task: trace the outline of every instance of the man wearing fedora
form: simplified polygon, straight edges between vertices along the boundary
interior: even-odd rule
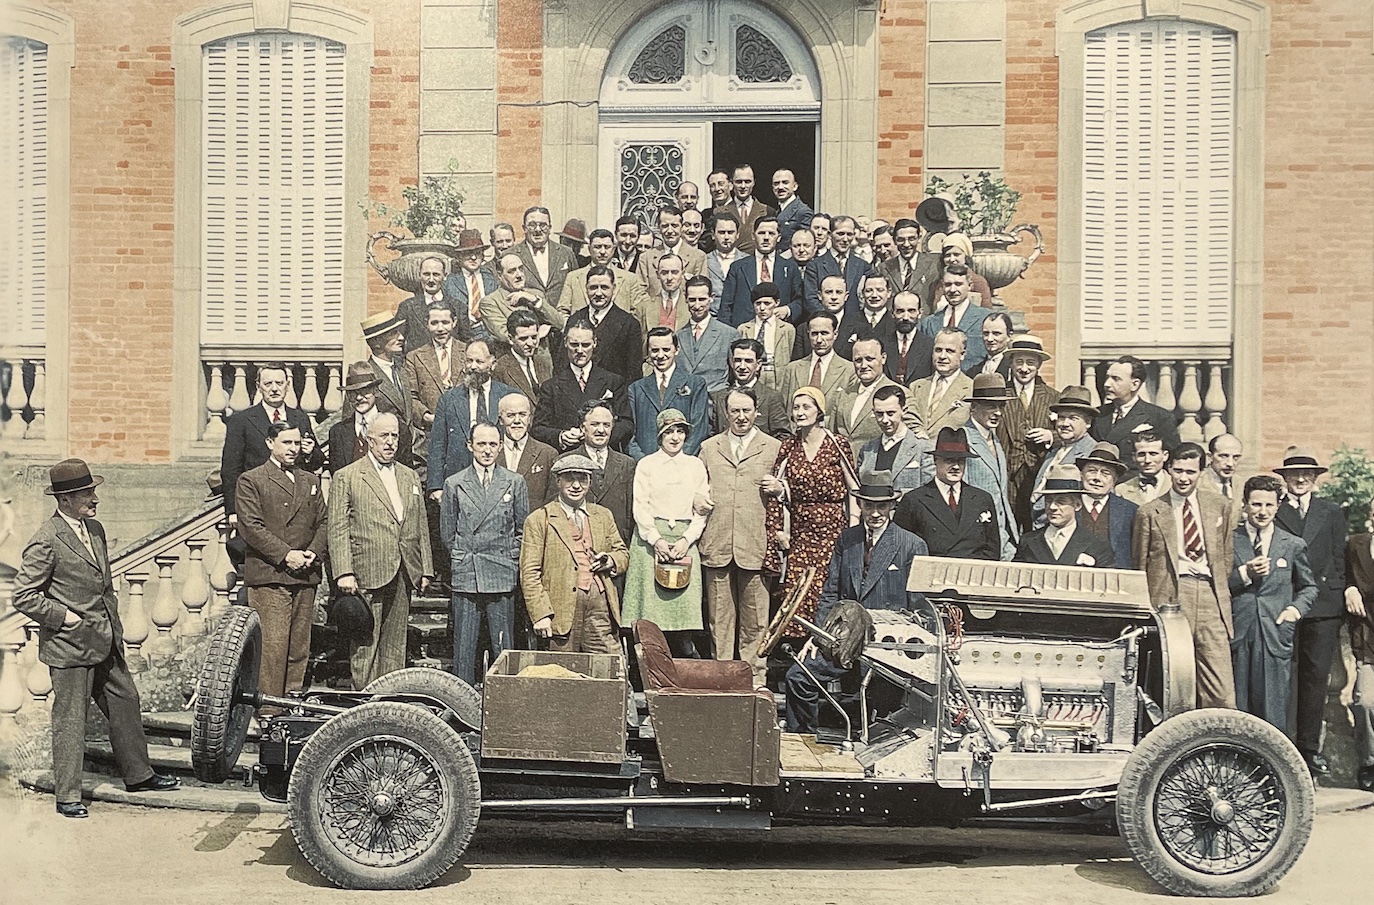
[[[275,423],[290,423],[301,430],[303,443],[300,467],[313,471],[323,465],[323,456],[315,447],[313,428],[308,415],[300,409],[288,406],[285,401],[290,375],[286,365],[277,361],[258,366],[257,379],[259,402],[231,415],[225,423],[226,431],[220,470],[226,513],[232,525],[237,523],[235,496],[237,480],[241,474],[266,462],[268,454],[265,442],[269,425]]]
[[[376,389],[380,381],[367,361],[357,361],[347,367],[345,382],[342,388],[345,394],[343,411],[340,418],[330,429],[328,436],[328,470],[331,475],[364,455],[368,449],[366,439],[370,422],[380,413],[376,407]]]
[[[14,585],[13,607],[39,624],[39,659],[49,667],[53,691],[52,718],[53,777],[57,813],[79,819],[89,814],[82,800],[82,767],[86,741],[86,716],[91,699],[108,719],[111,746],[128,791],[170,791],[180,786],[176,778],[155,774],[149,762],[138,691],[128,671],[123,650],[123,633],[104,530],[95,517],[99,500],[96,489],[104,478],[92,475],[85,461],[69,458],[51,467],[48,494],[56,498],[56,512],[29,538]]]
[[[1001,558],[1002,548],[996,505],[990,494],[965,482],[966,460],[975,455],[969,446],[966,429],[946,427],[941,430],[932,449],[935,478],[906,494],[896,508],[895,523],[923,539],[933,556],[997,561]]]
[[[1117,480],[1127,471],[1127,466],[1121,461],[1117,448],[1108,442],[1096,443],[1087,456],[1075,460],[1083,482],[1083,512],[1080,519],[1083,528],[1111,546],[1118,566],[1126,568],[1133,560],[1132,546],[1134,519],[1138,508],[1136,504],[1113,493]]]
[[[1117,563],[1112,547],[1080,524],[1084,489],[1079,470],[1072,465],[1057,465],[1052,469],[1039,493],[1044,499],[1047,522],[1045,527],[1026,533],[1015,551],[1014,560],[1020,562],[1099,568],[1114,568]]]
[[[933,463],[926,455],[933,446],[933,442],[908,428],[902,419],[906,398],[906,389],[894,384],[879,388],[873,395],[871,405],[874,421],[881,434],[863,445],[857,457],[857,472],[861,475],[882,471],[890,475],[896,492],[901,496],[933,478]]]
[[[1009,560],[1015,552],[1020,532],[1016,523],[1009,494],[1008,457],[997,435],[1004,408],[1010,397],[1002,377],[995,372],[976,375],[971,393],[965,399],[970,408],[970,419],[967,426],[967,435],[973,455],[966,463],[965,482],[987,492],[994,501],[1002,544],[1001,560]]]
[[[492,339],[482,320],[480,305],[483,298],[498,289],[499,284],[495,271],[496,263],[485,265],[485,254],[490,246],[483,242],[480,230],[460,230],[457,246],[458,268],[445,281],[445,294],[452,299],[457,310],[456,336],[465,343],[473,339]],[[503,234],[499,225],[491,230],[494,235]],[[513,229],[509,235],[513,245]]]
[[[607,229],[596,229],[591,232],[589,237],[590,263],[569,273],[564,283],[562,293],[556,301],[557,308],[568,316],[591,305],[588,289],[588,279],[593,269],[604,267],[610,269],[612,290],[608,302],[632,317],[648,300],[648,294],[643,282],[634,272],[620,268],[613,263],[616,246],[614,235]],[[598,309],[606,307],[601,304]]]
[[[548,208],[533,205],[525,211],[522,223],[524,239],[509,250],[517,255],[524,268],[525,286],[534,291],[552,307],[561,294],[566,276],[580,266],[573,251],[561,244],[550,242],[552,222]],[[484,313],[488,329],[492,329],[493,320]],[[498,320],[504,325],[504,315]]]
[[[557,498],[532,513],[525,523],[519,558],[521,590],[533,630],[542,647],[556,651],[613,654],[621,652],[617,636],[620,619],[620,603],[615,580],[628,567],[628,549],[609,510],[586,499],[596,467],[592,460],[576,452],[556,460],[553,469],[558,488]]]
[[[395,414],[401,426],[407,427],[411,423],[410,394],[404,375],[405,324],[397,318],[382,312],[370,316],[361,322],[361,330],[370,353],[368,362],[378,380],[376,391],[376,405],[379,411]],[[409,445],[399,450],[400,461],[408,466],[413,459]]]
[[[446,256],[430,255],[421,260],[419,274],[420,288],[414,295],[400,302],[395,313],[396,318],[404,322],[405,352],[420,348],[429,341],[428,321],[430,310],[448,310],[456,322],[462,307],[450,294],[448,287],[450,261]]]
[[[1327,471],[1312,451],[1299,447],[1288,447],[1282,465],[1274,469],[1284,481],[1287,491],[1274,520],[1282,529],[1304,540],[1307,546],[1308,558],[1317,587],[1316,600],[1298,625],[1295,646],[1296,698],[1295,743],[1314,775],[1327,775],[1331,766],[1320,749],[1332,660],[1339,644],[1339,631],[1344,611],[1343,599],[1346,573],[1345,554],[1347,522],[1339,506],[1314,494],[1319,476]]]
[[[1231,506],[1218,495],[1197,491],[1205,453],[1196,443],[1185,442],[1171,450],[1166,468],[1170,481],[1170,492],[1140,507],[1133,530],[1133,564],[1145,572],[1152,602],[1157,607],[1176,601],[1193,630],[1196,670],[1197,707],[1235,708],[1236,702],[1230,643],[1234,633],[1229,588],[1233,557]]]
[[[1043,459],[1034,481],[1031,506],[1033,527],[1043,527],[1045,523],[1044,500],[1038,495],[1051,467],[1064,464],[1072,465],[1079,458],[1088,454],[1096,442],[1089,433],[1091,421],[1098,409],[1091,404],[1088,388],[1080,386],[1067,386],[1049,409],[1054,418],[1053,444]]]
[[[1047,384],[1040,375],[1041,366],[1052,357],[1044,351],[1040,337],[1024,333],[1011,339],[1007,354],[1010,365],[1009,391],[1013,398],[1006,404],[998,433],[1009,460],[1009,493],[1018,525],[1028,530],[1032,523],[1032,506],[1031,495],[1038,472],[1046,453],[1054,442],[1053,417],[1049,407],[1059,399],[1059,392]]]
[[[1142,360],[1126,354],[1108,366],[1104,384],[1104,406],[1093,425],[1092,432],[1096,439],[1112,443],[1121,448],[1129,448],[1129,437],[1143,430],[1149,430],[1163,442],[1165,451],[1173,449],[1180,441],[1176,419],[1172,413],[1141,398],[1140,394],[1147,378],[1147,368]]]
[[[587,239],[586,221],[578,218],[569,218],[558,235],[559,244],[571,251],[576,259],[578,269],[587,266],[590,260],[586,253]]]
[[[859,524],[844,529],[832,554],[817,609],[816,624],[824,626],[832,610],[841,601],[855,601],[868,610],[915,610],[918,595],[906,589],[911,560],[928,552],[923,539],[893,522],[898,497],[889,475],[881,472],[866,476],[854,494],[858,501]],[[833,681],[858,665],[842,664],[825,652],[818,651],[813,640],[808,642],[785,676],[787,728],[789,732],[814,733],[817,727],[820,690],[816,683]]]

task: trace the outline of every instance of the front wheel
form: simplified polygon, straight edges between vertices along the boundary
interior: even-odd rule
[[[1278,729],[1254,716],[1233,710],[1210,709],[1189,712],[1169,719],[1144,738],[1129,757],[1120,781],[1116,809],[1121,834],[1133,857],[1154,880],[1174,894],[1223,897],[1254,896],[1269,890],[1292,868],[1310,836],[1314,812],[1314,788],[1299,752]]]

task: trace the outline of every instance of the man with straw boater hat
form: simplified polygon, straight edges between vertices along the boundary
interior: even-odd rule
[[[402,426],[410,424],[410,393],[403,374],[404,322],[394,316],[381,311],[364,319],[360,324],[363,338],[369,349],[368,363],[378,380],[376,404],[380,411],[396,414]],[[401,450],[401,461],[408,465],[411,461],[411,449],[407,446]]]
[[[1044,497],[1048,524],[1043,528],[1028,533],[1022,538],[1014,557],[1015,561],[1045,564],[1103,568],[1114,568],[1117,563],[1111,546],[1080,524],[1080,517],[1083,507],[1083,486],[1078,469],[1072,465],[1059,465],[1052,469],[1038,495]]]
[[[895,523],[924,540],[933,556],[994,560],[1000,560],[1001,542],[995,504],[990,494],[964,482],[966,460],[975,455],[971,449],[964,428],[947,428],[941,430],[931,451],[934,461],[935,478],[906,494],[896,509]]]
[[[1321,751],[1324,712],[1332,662],[1339,643],[1339,631],[1344,611],[1343,602],[1346,575],[1345,558],[1347,523],[1339,505],[1314,495],[1318,478],[1327,470],[1310,450],[1296,446],[1287,448],[1282,465],[1275,468],[1287,487],[1275,520],[1280,528],[1306,541],[1309,562],[1317,588],[1316,600],[1298,625],[1295,642],[1296,703],[1295,742],[1313,775],[1327,775],[1331,765]]]
[[[50,486],[44,492],[56,498],[57,511],[28,540],[14,586],[14,608],[39,624],[39,658],[50,670],[53,691],[52,722],[53,779],[57,813],[77,819],[89,816],[82,799],[82,769],[86,740],[86,720],[89,701],[93,700],[108,719],[111,748],[128,792],[169,791],[179,787],[177,779],[155,773],[150,765],[138,691],[129,673],[123,650],[123,632],[104,529],[95,517],[99,500],[96,489],[104,479],[93,475],[84,461],[72,457],[50,468]]]

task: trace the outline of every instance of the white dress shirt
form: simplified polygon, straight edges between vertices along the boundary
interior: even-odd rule
[[[703,497],[709,495],[709,483],[706,468],[699,458],[683,453],[671,456],[660,449],[640,460],[636,466],[633,487],[633,513],[639,537],[651,547],[662,538],[655,523],[655,518],[671,521],[690,520],[691,524],[683,536],[689,544],[695,544],[704,530],[706,517],[695,513],[693,503],[698,494]]]
[[[402,520],[404,516],[404,502],[399,490],[396,474],[395,462],[383,465],[369,451],[369,457],[389,497],[393,510],[398,521]]]
[[[530,245],[530,253],[536,270],[542,282],[547,286],[549,275],[549,247],[547,242],[542,248],[537,250]]]
[[[74,519],[59,510],[58,513],[81,541],[94,560],[96,556],[84,519]]]
[[[520,462],[528,439],[528,435],[516,441],[507,436],[504,442],[505,467],[512,472],[518,472]]]

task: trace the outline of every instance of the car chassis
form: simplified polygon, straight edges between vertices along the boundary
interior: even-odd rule
[[[919,557],[911,565],[908,588],[921,594],[916,612],[873,611],[874,632],[849,689],[821,689],[827,713],[843,727],[818,739],[780,733],[772,694],[750,688],[746,663],[675,660],[673,684],[646,675],[646,693],[631,693],[619,657],[510,651],[488,672],[486,697],[440,669],[411,668],[384,676],[360,692],[312,691],[301,697],[275,698],[256,689],[262,633],[254,610],[235,606],[217,627],[200,680],[192,732],[192,764],[203,781],[224,782],[233,771],[257,707],[282,710],[264,721],[254,775],[265,798],[287,802],[293,834],[306,857],[329,881],[346,888],[418,888],[433,882],[463,856],[482,811],[521,814],[623,815],[627,828],[767,828],[774,824],[949,825],[1006,818],[1117,827],[1134,859],[1164,888],[1182,895],[1249,896],[1275,886],[1302,853],[1313,823],[1313,785],[1295,748],[1277,728],[1238,711],[1194,710],[1194,666],[1190,628],[1176,605],[1151,606],[1141,572]],[[500,674],[508,656],[515,665],[572,663],[579,678],[522,681],[523,673]],[[768,632],[772,644],[793,624],[824,641],[826,632],[795,615],[801,591],[788,598]],[[722,687],[727,672],[747,679]]]

